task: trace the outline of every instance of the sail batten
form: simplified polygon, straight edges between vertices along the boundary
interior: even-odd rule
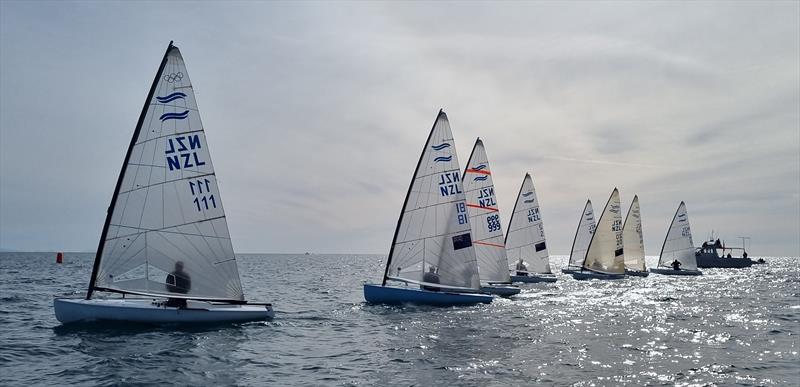
[[[440,111],[429,134],[411,181],[395,232],[384,275],[383,286],[387,279],[397,278],[424,282],[425,272],[434,274],[443,285],[477,289],[480,285],[478,271],[461,175],[452,134],[446,114]]]
[[[549,261],[549,256],[538,198],[531,176],[526,173],[522,182],[509,223],[508,232],[505,238],[508,270],[516,270],[516,265],[521,257],[531,273],[548,274],[552,273]]]
[[[507,267],[507,258],[503,232],[501,224],[492,176],[487,154],[482,140],[478,137],[467,162],[463,176],[466,200],[472,232],[474,238],[473,242],[481,281],[497,283],[510,283],[511,279]]]
[[[621,207],[619,193],[615,187],[598,221],[596,229],[591,239],[586,256],[582,265],[583,269],[606,274],[624,274]]]
[[[119,177],[100,242],[87,298],[94,289],[108,289],[135,294],[153,294],[183,298],[238,301],[243,299],[243,293],[217,181],[205,134],[185,64],[178,48],[170,44],[150,91],[135,131]],[[166,284],[171,275],[173,284]]]

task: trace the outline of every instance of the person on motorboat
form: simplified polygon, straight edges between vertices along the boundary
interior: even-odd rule
[[[671,265],[672,266],[674,270],[680,270],[681,262],[676,259],[676,260],[673,261]]]
[[[441,282],[439,276],[436,272],[435,266],[430,266],[428,272],[424,273],[423,278],[423,282],[429,283],[433,283],[437,284]],[[433,287],[421,285],[422,290],[437,291],[441,290],[437,287]]]
[[[528,270],[527,266],[524,262],[522,257],[521,256],[516,264],[516,275],[519,276],[528,276]]]
[[[165,282],[166,282],[166,287],[168,292],[186,294],[191,289],[191,279],[188,273],[184,272],[184,265],[182,261],[176,261],[173,272],[167,275]],[[180,298],[168,298],[165,306],[184,308],[188,307],[186,299]]]

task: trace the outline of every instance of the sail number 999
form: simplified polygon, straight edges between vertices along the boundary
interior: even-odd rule
[[[487,223],[488,231],[491,232],[498,231],[502,228],[501,227],[499,219],[499,215],[495,214],[496,215],[491,215],[487,217]]]

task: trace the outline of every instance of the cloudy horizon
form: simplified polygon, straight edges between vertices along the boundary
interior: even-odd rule
[[[713,230],[731,245],[739,246],[739,236],[751,236],[749,251],[753,256],[800,256],[800,2],[568,2],[440,2],[388,3],[329,2],[123,3],[2,1],[0,9],[0,248],[24,251],[94,251],[124,155],[160,59],[170,39],[180,48],[192,79],[216,172],[235,250],[240,253],[290,252],[387,254],[406,191],[430,127],[441,107],[449,116],[462,169],[477,136],[483,138],[492,169],[504,229],[525,172],[534,178],[551,254],[568,254],[586,198],[599,214],[613,188],[619,188],[625,212],[635,194],[640,196],[646,255],[657,255],[678,202],[685,200],[696,245]]]

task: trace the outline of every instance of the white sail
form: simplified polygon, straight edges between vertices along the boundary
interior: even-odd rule
[[[90,290],[108,290],[139,294],[218,300],[243,300],[242,289],[217,181],[188,73],[178,48],[170,45],[145,105],[118,183],[98,256]],[[176,264],[182,264],[181,277],[191,282],[180,280],[169,288],[166,284],[167,276],[176,270]]]
[[[526,173],[521,186],[509,224],[508,232],[505,241],[508,260],[508,269],[515,270],[518,261],[521,257],[530,272],[545,274],[551,273],[548,250],[546,245],[545,236],[537,195],[530,175]],[[588,209],[592,209],[590,203]]]
[[[434,124],[413,177],[401,215],[399,219],[384,278],[396,278],[414,281],[423,281],[423,273],[433,268],[438,274],[440,285],[479,289],[480,284],[468,213],[454,141],[446,114],[440,111]]]
[[[591,202],[592,201],[588,200],[581,214],[581,219],[578,226],[571,251],[568,267],[574,268],[581,267],[591,240],[596,228],[596,223]]]
[[[500,217],[494,189],[493,181],[487,155],[482,140],[477,139],[467,164],[463,177],[466,199],[466,203],[472,230],[474,248],[478,264],[480,279],[487,282],[510,282],[510,276],[507,266],[506,251]]]
[[[660,254],[658,267],[671,267],[672,261],[677,260],[681,263],[680,269],[693,270],[697,270],[697,266],[695,253],[688,216],[685,203],[681,202],[675,214],[671,223]]]
[[[627,270],[646,271],[641,218],[640,208],[638,196],[634,196],[632,203],[624,222],[623,227],[624,262]]]
[[[619,193],[615,187],[598,221],[597,228],[592,238],[582,268],[601,273],[610,274],[624,274],[623,246],[622,237],[622,224],[621,207]]]

